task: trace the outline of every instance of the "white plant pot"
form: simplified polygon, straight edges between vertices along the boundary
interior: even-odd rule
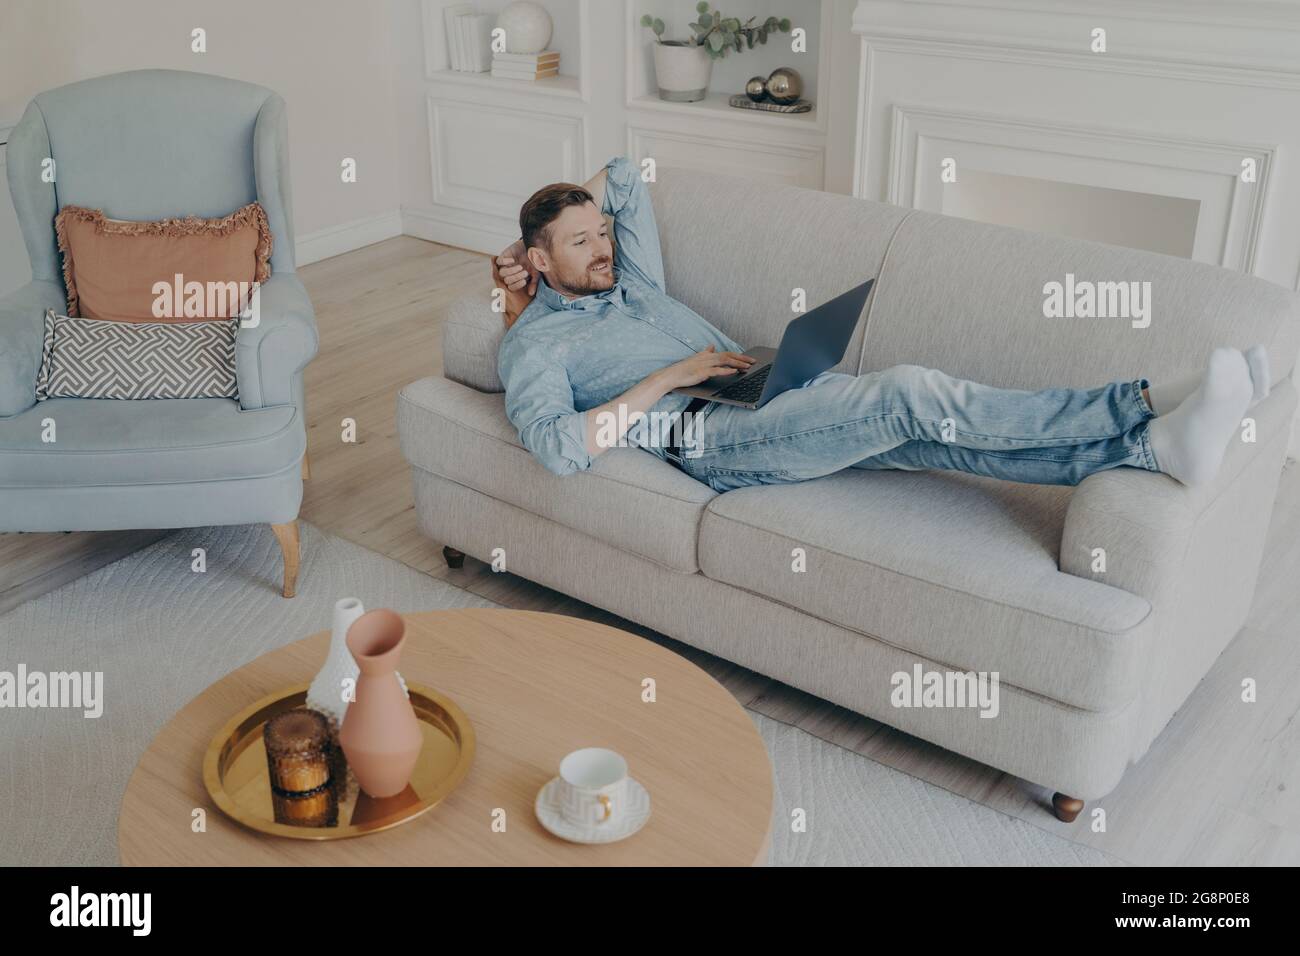
[[[660,99],[676,102],[695,102],[705,98],[711,77],[712,60],[702,45],[669,45],[657,42],[653,44],[656,77]]]

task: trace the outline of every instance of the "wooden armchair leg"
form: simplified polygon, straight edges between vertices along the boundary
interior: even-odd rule
[[[1064,823],[1072,823],[1084,807],[1084,801],[1079,799],[1070,797],[1057,791],[1052,798],[1052,805],[1055,816]]]
[[[443,549],[443,556],[449,568],[458,569],[463,567],[465,553],[445,545]]]
[[[304,455],[301,462],[301,476],[303,480],[310,480],[311,476],[311,471],[309,457],[308,453],[304,451]]]
[[[296,520],[285,524],[275,524],[271,526],[281,548],[284,566],[283,589],[282,593],[285,598],[295,597],[300,560],[300,544],[298,524]]]

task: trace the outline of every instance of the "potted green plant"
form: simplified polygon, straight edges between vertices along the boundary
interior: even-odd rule
[[[703,0],[697,4],[698,21],[689,24],[695,36],[689,40],[663,40],[664,20],[645,15],[641,19],[641,25],[652,30],[655,36],[654,60],[660,99],[678,102],[692,102],[704,99],[709,85],[713,60],[724,57],[733,49],[738,52],[766,43],[769,34],[775,32],[789,32],[791,26],[789,18],[768,17],[760,24],[755,23],[756,17],[751,17],[743,23],[738,18],[724,17]]]

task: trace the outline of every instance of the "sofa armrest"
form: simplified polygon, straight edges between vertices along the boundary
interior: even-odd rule
[[[444,377],[483,392],[498,393],[506,391],[497,371],[498,352],[506,333],[504,315],[491,310],[490,291],[484,291],[480,296],[462,298],[453,303],[448,312],[443,328],[443,353]]]
[[[301,280],[293,272],[278,272],[260,286],[258,324],[240,328],[236,340],[236,372],[241,407],[247,409],[290,404],[294,401],[293,379],[315,355],[318,347],[318,335],[313,307]]]
[[[1065,518],[1059,561],[1060,571],[1115,586],[1155,602],[1173,587],[1201,516],[1223,495],[1231,493],[1243,474],[1260,455],[1276,456],[1280,470],[1298,396],[1290,378],[1273,388],[1268,398],[1247,415],[1256,422],[1255,442],[1241,441],[1241,432],[1231,441],[1216,480],[1200,487],[1187,487],[1166,475],[1135,468],[1118,468],[1092,474],[1078,485],[1070,499]],[[1095,548],[1105,548],[1105,572],[1093,571]],[[1259,508],[1271,509],[1272,501],[1259,501]]]
[[[61,284],[51,281],[33,281],[0,299],[0,417],[13,416],[35,404],[35,386],[41,360],[45,311],[50,308],[61,314],[66,311],[66,299]]]

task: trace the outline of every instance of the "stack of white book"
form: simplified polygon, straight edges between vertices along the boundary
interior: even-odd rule
[[[484,72],[490,69],[492,57],[491,44],[491,32],[495,24],[495,14],[478,14],[474,5],[469,2],[444,7],[444,13],[451,70],[470,72]]]
[[[491,76],[527,80],[535,80],[558,75],[560,59],[560,51],[548,50],[537,53],[527,54],[495,53],[492,58],[491,69]]]

